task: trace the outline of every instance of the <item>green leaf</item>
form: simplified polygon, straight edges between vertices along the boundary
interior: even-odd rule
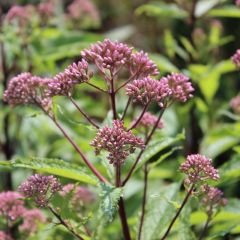
[[[200,147],[200,151],[201,153],[206,155],[209,157],[214,158],[236,145],[239,142],[240,126],[239,124],[224,124],[214,129],[209,131],[205,136],[202,142]]]
[[[108,38],[112,40],[125,41],[131,37],[136,31],[135,27],[132,25],[125,25],[127,26],[123,26],[116,28],[112,29],[114,30],[109,31],[104,34],[106,38]]]
[[[230,6],[225,6],[220,8],[214,9],[211,10],[208,14],[208,16],[214,17],[218,17],[235,18],[240,18],[240,12],[239,8],[232,5],[228,5]]]
[[[180,184],[175,184],[175,183],[168,186],[167,186],[160,191],[160,195],[156,196],[150,196],[147,202],[145,217],[141,239],[148,240],[157,239],[161,238],[160,237],[163,233],[163,231],[169,223],[173,216],[176,211],[176,207],[171,203],[174,202],[178,199],[177,198],[180,186]]]
[[[228,161],[221,166],[219,170],[220,172],[221,179],[220,180],[221,182],[225,182],[231,180],[236,180],[236,181],[240,180],[240,154],[236,154]]]
[[[180,8],[175,4],[168,4],[160,2],[155,2],[153,3],[145,4],[136,9],[136,14],[139,15],[145,14],[146,15],[152,17],[159,17],[178,18],[186,18],[188,15],[188,13],[184,10]]]
[[[183,133],[179,133],[175,138],[165,136],[159,140],[159,139],[150,143],[150,145],[146,147],[146,149],[143,154],[140,160],[140,161],[135,169],[135,171],[141,167],[142,166],[153,157],[160,152],[170,146],[175,144],[180,141],[184,140],[185,137]],[[164,159],[164,156],[161,160],[161,161],[165,159],[166,157]]]
[[[110,185],[107,185],[103,183],[100,183],[101,191],[100,195],[101,199],[101,203],[100,206],[103,213],[107,218],[107,221],[110,222],[112,221],[115,213],[118,208],[118,202],[123,192],[123,189],[121,188],[117,188]]]
[[[158,54],[149,54],[150,58],[155,62],[158,68],[161,72],[177,72],[179,71],[177,67],[167,58],[162,55]]]
[[[20,158],[13,160],[10,161],[10,165],[13,167],[22,168],[26,168],[35,170],[46,173],[55,175],[66,178],[83,182],[95,185],[98,183],[97,178],[84,168],[74,164],[58,159],[39,158],[35,157],[31,157],[29,158]],[[0,161],[0,165],[5,166],[6,166],[6,163]]]

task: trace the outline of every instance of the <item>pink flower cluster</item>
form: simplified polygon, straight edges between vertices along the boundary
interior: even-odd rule
[[[13,240],[13,238],[8,234],[3,231],[0,231],[0,240]]]
[[[54,77],[48,82],[48,95],[51,96],[63,95],[64,96],[71,96],[74,86],[81,83],[86,82],[89,80],[88,67],[88,63],[84,60],[83,60],[76,63],[74,63],[66,68],[63,72],[58,74]]]
[[[55,177],[51,176],[45,176],[40,174],[36,174],[29,177],[26,182],[22,183],[19,187],[19,192],[23,194],[25,197],[34,199],[35,203],[40,207],[44,207],[47,206],[52,195],[61,190],[61,185]]]
[[[130,58],[132,53],[132,49],[128,47],[128,45],[122,43],[116,42],[118,41],[113,42],[106,38],[103,42],[99,42],[91,46],[90,50],[85,50],[81,52],[81,55],[87,60],[95,63],[98,68],[103,72],[107,69],[111,71],[114,74],[119,71],[119,70],[122,66],[126,66]]]
[[[55,11],[55,7],[56,7],[53,1],[49,0],[48,1],[39,3],[38,7],[38,11],[41,17],[42,16],[44,18],[48,19],[53,16]]]
[[[240,95],[237,96],[231,99],[230,104],[231,107],[235,113],[240,114]]]
[[[181,171],[187,175],[187,180],[186,178],[185,183],[188,185],[193,184],[206,180],[210,179],[214,180],[218,180],[219,178],[218,170],[215,169],[212,165],[212,161],[208,158],[202,155],[198,154],[187,155],[187,160],[183,163],[182,163],[180,167],[180,171]]]
[[[183,102],[185,102],[188,98],[192,97],[192,93],[194,90],[188,77],[180,73],[174,73],[162,78],[158,81],[153,79],[149,77],[143,78],[144,79],[135,80],[131,83],[127,84],[126,89],[126,94],[131,97],[136,101],[140,102],[145,104],[151,101],[161,102],[167,97],[173,100],[177,100]]]
[[[127,131],[125,130],[123,122],[119,120],[114,120],[113,123],[113,127],[111,128],[107,126],[106,126],[99,130],[95,138],[91,143],[91,146],[95,147],[95,152],[97,156],[103,150],[105,150],[109,152],[108,158],[111,164],[117,165],[119,164],[123,164],[128,156],[135,151],[136,148],[140,148],[142,149],[144,148],[144,144],[141,138],[137,137],[134,136],[131,131]]]
[[[232,62],[239,68],[240,68],[240,50],[239,48],[231,58]]]
[[[83,206],[92,203],[95,199],[95,198],[93,194],[88,188],[80,186],[76,186],[73,184],[68,184],[64,186],[63,186],[62,190],[60,193],[60,195],[64,197],[65,196],[68,194],[72,193],[73,195],[71,201],[72,206],[75,207]]]
[[[91,0],[74,0],[67,8],[67,9],[69,13],[69,17],[75,20],[79,20],[85,18],[89,18],[93,21],[97,22],[101,19],[100,18],[99,14],[95,6]]]
[[[205,184],[201,188],[201,192],[202,190],[203,196],[201,202],[203,205],[207,206],[216,207],[221,206],[225,206],[227,203],[227,199],[225,198],[223,198],[223,192],[217,188],[213,187],[210,186]]]
[[[240,6],[240,0],[236,0],[235,3],[237,6]]]
[[[154,126],[156,123],[158,119],[157,117],[149,112],[145,112],[138,125],[141,126],[145,127],[143,128],[148,128]],[[157,128],[161,129],[162,127],[163,129],[163,122],[162,120],[158,123]],[[134,125],[134,122],[133,123]]]
[[[52,78],[43,78],[36,76],[34,76],[30,73],[23,73],[17,76],[12,78],[9,82],[7,90],[5,90],[3,97],[4,101],[8,102],[12,106],[23,104],[37,104],[41,106],[45,111],[50,112],[52,107],[52,101],[51,97],[58,95],[64,95],[69,96],[72,94],[73,88],[76,84],[81,84],[79,83],[85,82],[89,79],[88,68],[88,63],[84,60],[74,63],[64,70],[64,72],[59,74]]]
[[[5,192],[1,192],[0,195],[0,216],[3,218],[8,218],[5,220],[10,221],[14,221],[20,217],[23,216],[21,215],[25,212],[24,201],[21,199],[22,197],[23,196],[15,192],[9,191]]]
[[[23,104],[38,104],[43,107],[46,111],[48,111],[51,105],[51,99],[47,96],[46,91],[47,83],[51,80],[47,78],[42,78],[35,76],[31,75],[31,73],[25,72],[27,73],[22,73],[17,76],[12,78],[9,82],[7,90],[6,89],[3,96],[3,100],[7,102],[12,106]]]
[[[31,209],[33,210],[28,210],[24,212],[22,216],[23,218],[23,223],[19,226],[19,230],[22,232],[23,232],[28,236],[29,236],[37,232],[38,228],[38,226],[40,223],[44,223],[46,220],[46,219],[40,210],[36,209]]]

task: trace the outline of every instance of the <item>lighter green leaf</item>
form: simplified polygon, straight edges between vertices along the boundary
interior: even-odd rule
[[[240,12],[239,8],[232,5],[228,5],[230,6],[225,6],[217,9],[213,9],[207,14],[210,16],[215,17],[219,17],[236,18],[240,18]]]

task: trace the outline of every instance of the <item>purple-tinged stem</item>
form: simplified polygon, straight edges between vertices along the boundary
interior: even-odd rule
[[[63,218],[50,206],[48,206],[48,208],[52,213],[59,221],[60,224],[62,225],[78,239],[80,240],[84,240],[84,238],[83,238],[77,233],[75,231],[71,226],[69,226]]]
[[[129,131],[136,127],[137,127],[137,126],[141,120],[148,107],[150,102],[148,102],[144,107],[139,117],[138,118],[127,131]]]
[[[138,71],[132,75],[127,81],[115,90],[115,94],[116,93],[122,88],[127,85],[127,84],[133,80],[135,80],[133,79],[137,76],[138,72]]]
[[[87,82],[85,83],[92,87],[102,92],[107,93],[105,90],[91,83]]]
[[[140,223],[138,235],[138,240],[141,240],[142,227],[143,227],[144,220],[145,214],[145,210],[147,199],[147,195],[148,179],[148,168],[147,163],[145,163],[144,168],[144,190],[143,194],[142,207]]]
[[[172,220],[170,224],[165,233],[161,239],[161,240],[165,240],[170,232],[176,220],[180,214],[181,212],[188,200],[191,195],[192,192],[194,188],[194,183],[188,191],[181,205],[176,214]]]
[[[133,165],[127,175],[125,179],[122,184],[123,187],[126,183],[127,183],[136,167],[141,157],[144,152],[145,149],[142,149],[136,159]],[[165,110],[165,108],[163,108],[159,115],[158,119],[155,124],[152,130],[145,141],[145,146],[147,146],[151,139],[153,135],[156,130],[159,123]]]
[[[126,105],[122,116],[120,120],[122,121],[126,115],[126,114],[131,102],[131,97],[129,97]]]
[[[204,237],[207,230],[212,217],[211,213],[210,215],[209,213],[203,229],[200,235],[199,240],[202,240]]]
[[[86,118],[88,122],[94,126],[95,128],[99,129],[99,126],[91,120],[91,118],[84,112],[83,112],[76,102],[74,100],[72,97],[69,97],[69,99],[81,114]]]
[[[111,88],[109,92],[111,101],[112,108],[114,121],[115,120],[117,119],[117,115],[116,104],[115,97],[114,82],[114,78],[111,72],[111,81],[110,79]]]

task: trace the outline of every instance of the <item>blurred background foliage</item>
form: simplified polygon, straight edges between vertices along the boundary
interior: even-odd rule
[[[236,6],[234,1],[226,0],[168,0],[164,1],[132,0],[94,0],[95,11],[84,17],[78,17],[76,12],[69,16],[71,0],[55,0],[54,14],[50,19],[33,14],[27,27],[21,30],[17,22],[9,24],[4,22],[4,17],[13,4],[25,5],[30,4],[37,6],[41,1],[25,0],[19,1],[1,0],[1,76],[0,95],[3,91],[9,79],[20,72],[29,71],[42,76],[52,76],[80,57],[80,51],[95,42],[107,38],[126,42],[149,53],[150,58],[157,63],[161,76],[174,71],[181,71],[191,77],[196,90],[193,99],[186,104],[175,106],[167,111],[164,117],[164,129],[160,131],[144,156],[142,162],[150,160],[150,192],[142,238],[143,240],[157,239],[173,214],[181,197],[178,193],[180,185],[172,182],[180,182],[182,178],[178,171],[179,164],[186,154],[199,152],[213,159],[215,165],[220,168],[221,180],[218,185],[229,199],[229,204],[214,218],[214,225],[210,229],[208,239],[240,239],[240,162],[240,117],[230,110],[229,102],[231,98],[238,94],[240,87],[239,74],[230,58],[240,45],[240,8]],[[30,107],[11,109],[1,101],[0,122],[0,161],[16,159],[15,166],[20,168],[12,168],[8,164],[0,166],[0,190],[14,189],[33,171],[24,169],[31,168],[31,161],[40,162],[34,169],[62,176],[62,182],[78,180],[88,183],[92,182],[79,174],[80,178],[73,177],[75,167],[64,168],[64,163],[51,162],[54,170],[48,169],[49,164],[38,158],[50,158],[61,159],[68,163],[82,165],[77,155],[51,122],[37,109]],[[56,114],[67,130],[103,173],[107,164],[109,177],[113,174],[108,163],[102,161],[101,156],[96,158],[89,144],[97,132],[88,125],[64,97],[59,97],[54,100]],[[94,118],[105,122],[109,121],[108,101],[92,88],[80,85],[75,94],[78,103]],[[206,218],[202,210],[198,209],[194,198],[183,213],[171,239],[195,239],[194,233],[199,231]],[[126,187],[125,194],[130,226],[133,232],[137,229],[143,184],[142,183],[142,172],[138,171]],[[90,226],[98,226],[99,239],[118,239],[120,229],[118,217],[106,227],[95,216],[91,217],[97,210],[97,204],[89,208]],[[62,227],[52,228],[48,224],[40,234],[31,239],[73,239]],[[123,94],[117,100],[120,109],[125,107],[126,99]],[[94,82],[101,87],[102,82],[97,76]],[[124,167],[125,172],[132,163],[131,158]],[[56,200],[56,205],[65,203]],[[99,191],[92,187],[95,192]]]

